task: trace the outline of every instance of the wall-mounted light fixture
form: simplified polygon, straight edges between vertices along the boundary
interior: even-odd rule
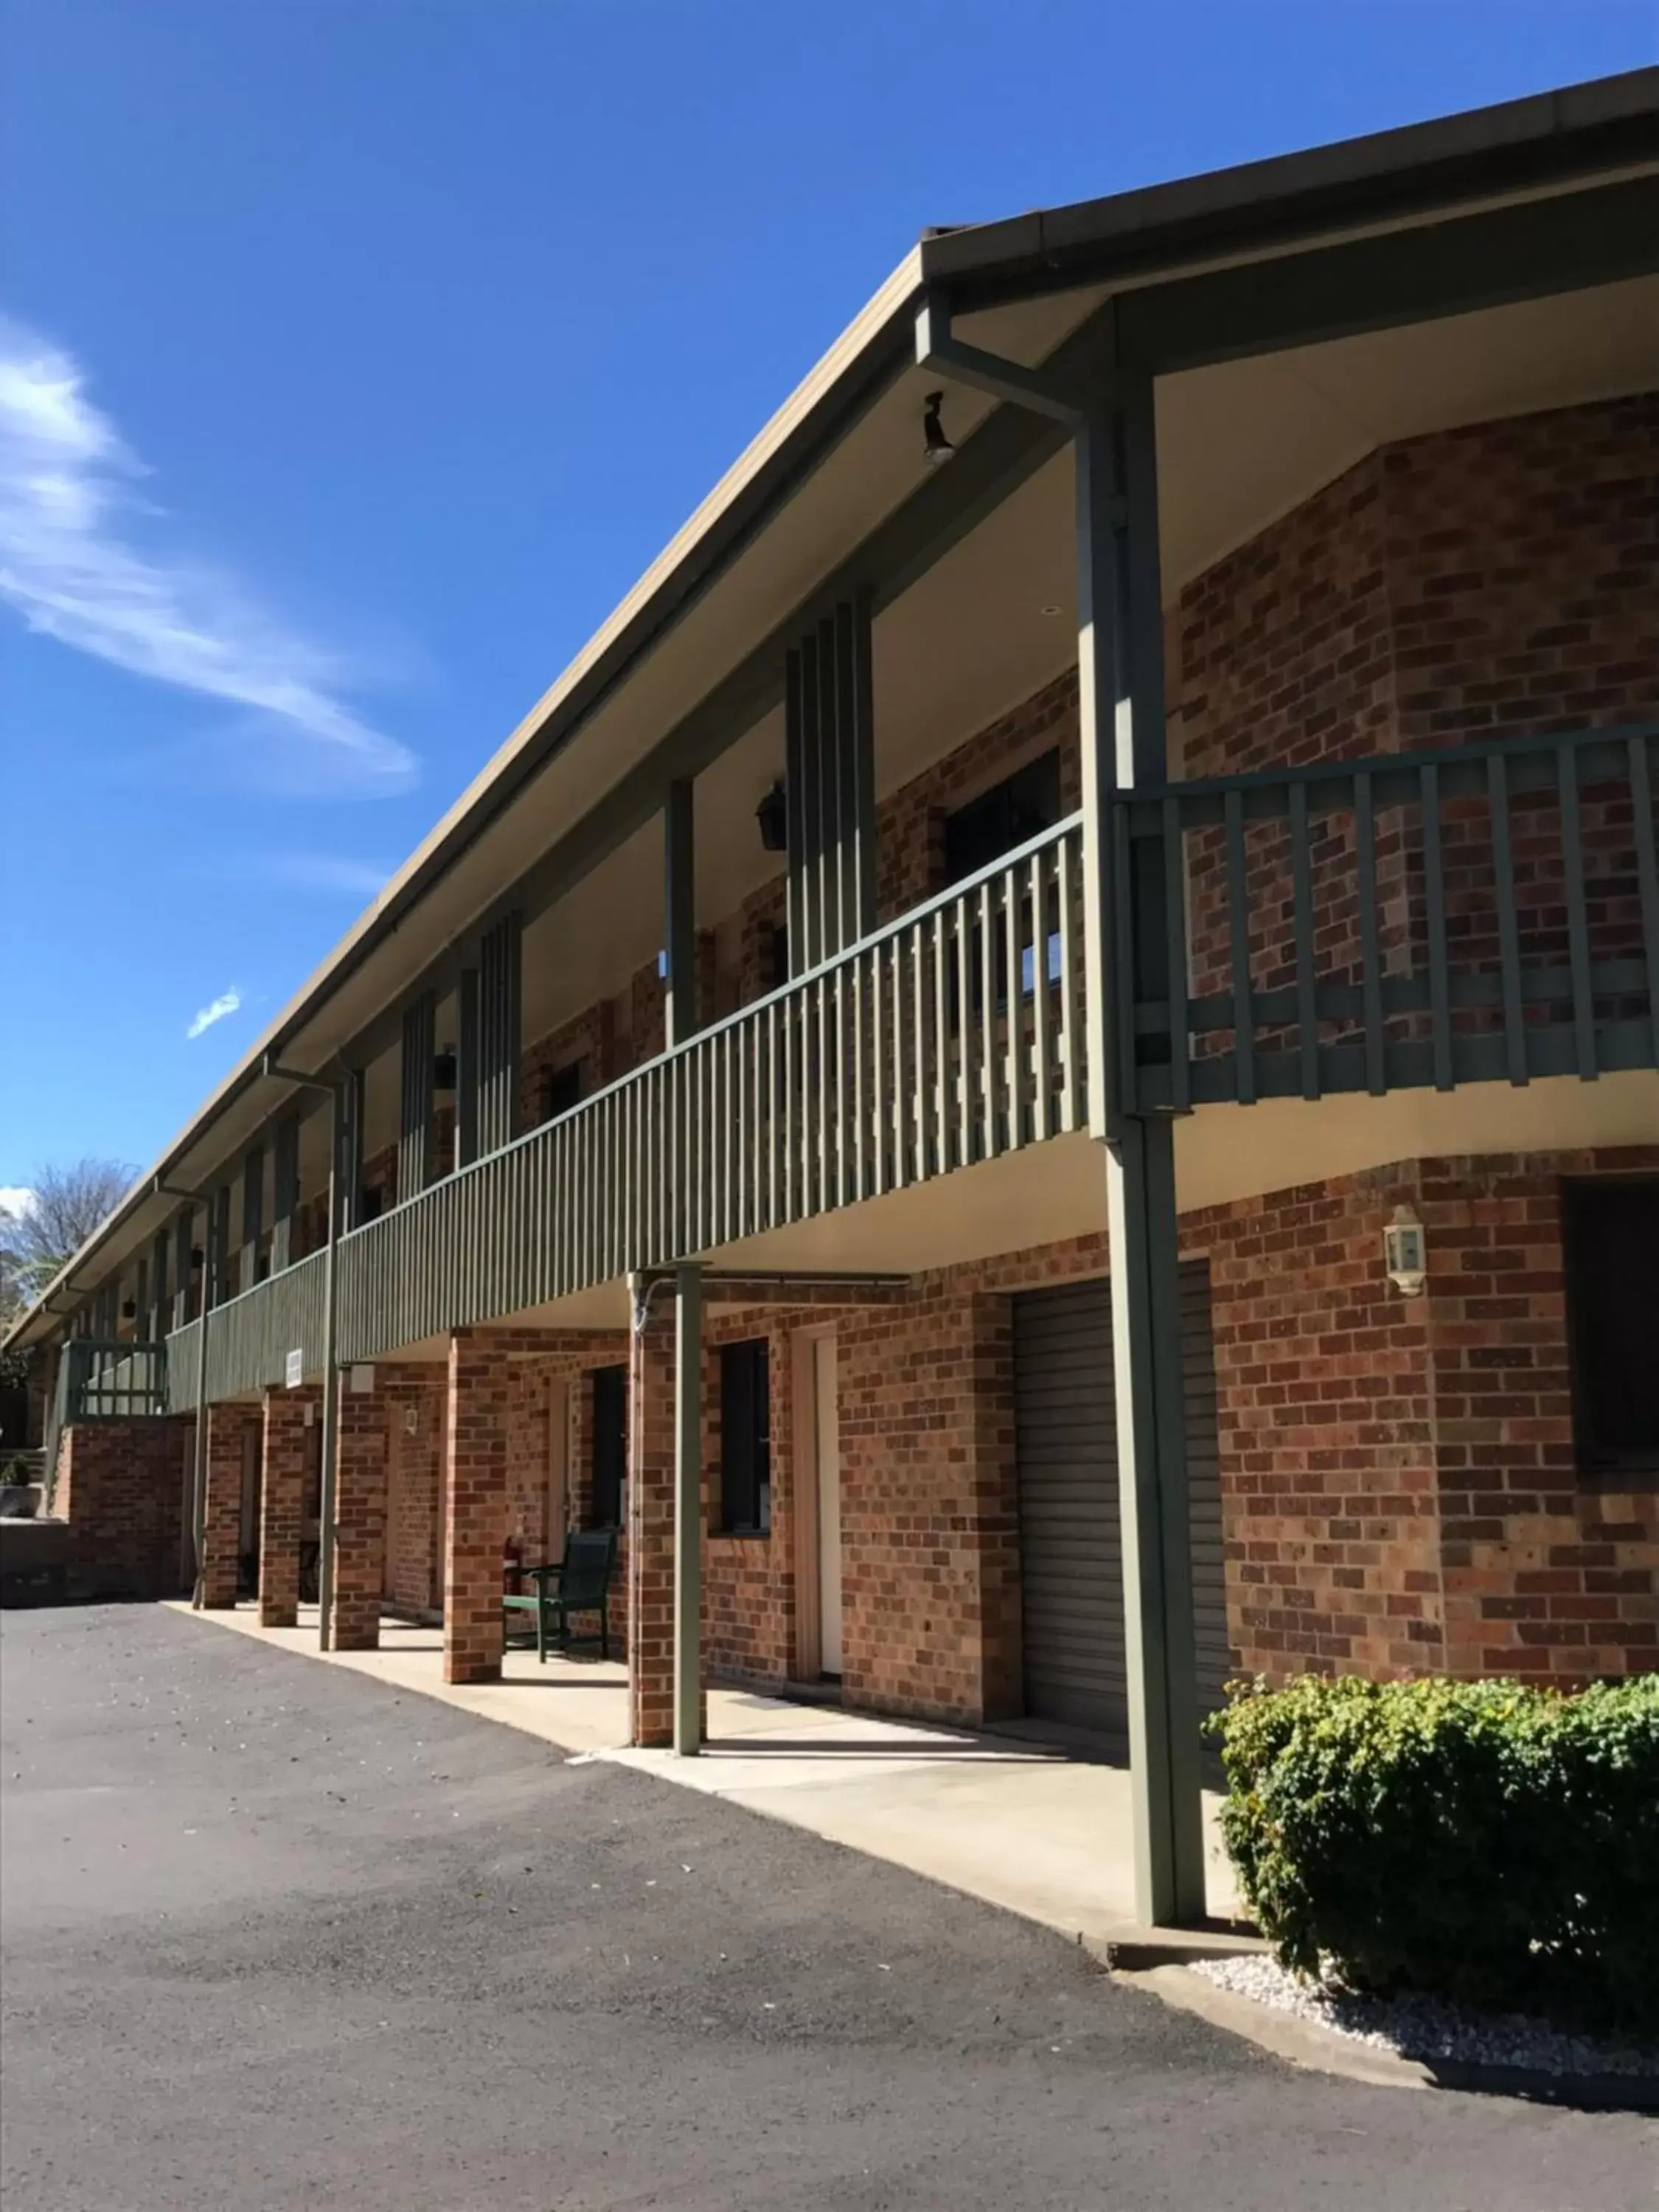
[[[445,1044],[435,1055],[433,1066],[434,1089],[439,1093],[452,1092],[457,1088],[458,1074],[458,1060],[454,1046]]]
[[[756,813],[763,848],[769,852],[785,852],[787,848],[787,803],[785,787],[781,779],[775,781],[758,804]]]
[[[124,1319],[131,1320],[136,1319],[137,1310],[136,1300],[129,1297],[122,1303],[121,1312]]]
[[[418,1432],[419,1422],[418,1410],[415,1403],[405,1404],[403,1413],[403,1426],[405,1433],[412,1437]]]
[[[1383,1232],[1384,1265],[1389,1279],[1402,1296],[1415,1297],[1423,1293],[1426,1275],[1426,1252],[1425,1232],[1420,1218],[1407,1205],[1398,1206]]]
[[[930,470],[938,468],[953,458],[957,449],[945,431],[940,417],[944,394],[942,391],[937,391],[927,395],[923,404],[924,465]]]
[[[193,1244],[190,1252],[190,1265],[192,1271],[200,1271],[205,1260],[202,1246]]]

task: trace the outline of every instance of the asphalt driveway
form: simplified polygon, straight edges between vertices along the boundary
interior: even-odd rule
[[[927,1882],[721,1802],[607,1765],[576,1765],[520,1733],[155,1608],[10,1613],[0,1625],[0,1910],[3,1950],[0,2195],[8,2212],[590,2212],[590,2208],[868,2208],[1216,2212],[1344,2207],[1344,2212],[1632,2212],[1656,2203],[1659,2130],[1641,2118],[1534,2109],[1492,2099],[1376,2090],[1300,2073],[1109,1980],[1065,1941]]]

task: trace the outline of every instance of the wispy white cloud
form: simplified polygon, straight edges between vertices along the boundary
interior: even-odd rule
[[[28,1212],[33,1202],[33,1190],[28,1186],[0,1186],[0,1220],[8,1218],[17,1219]]]
[[[237,1012],[242,1005],[241,993],[233,985],[196,1012],[185,1033],[187,1039],[193,1041],[222,1019]]]
[[[87,393],[85,371],[69,352],[0,315],[0,593],[34,630],[120,668],[237,708],[242,743],[253,735],[283,750],[286,783],[373,794],[404,789],[416,777],[416,759],[405,746],[362,721],[343,702],[347,674],[335,656],[256,605],[227,574],[175,551],[145,548],[161,512],[137,490],[147,471]]]
[[[392,866],[346,855],[281,851],[258,855],[248,863],[252,872],[272,881],[301,889],[367,901],[379,893],[393,872]]]

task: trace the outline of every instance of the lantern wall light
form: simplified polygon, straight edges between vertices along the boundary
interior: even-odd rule
[[[1389,1279],[1403,1297],[1417,1297],[1423,1293],[1426,1275],[1426,1249],[1425,1232],[1421,1220],[1410,1206],[1404,1205],[1397,1206],[1383,1233],[1384,1265]]]

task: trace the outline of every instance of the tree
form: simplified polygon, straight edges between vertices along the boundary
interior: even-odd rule
[[[114,1209],[136,1176],[137,1170],[125,1163],[85,1158],[68,1166],[45,1166],[33,1177],[26,1200],[0,1212],[0,1301],[9,1320],[40,1296],[52,1279]]]

